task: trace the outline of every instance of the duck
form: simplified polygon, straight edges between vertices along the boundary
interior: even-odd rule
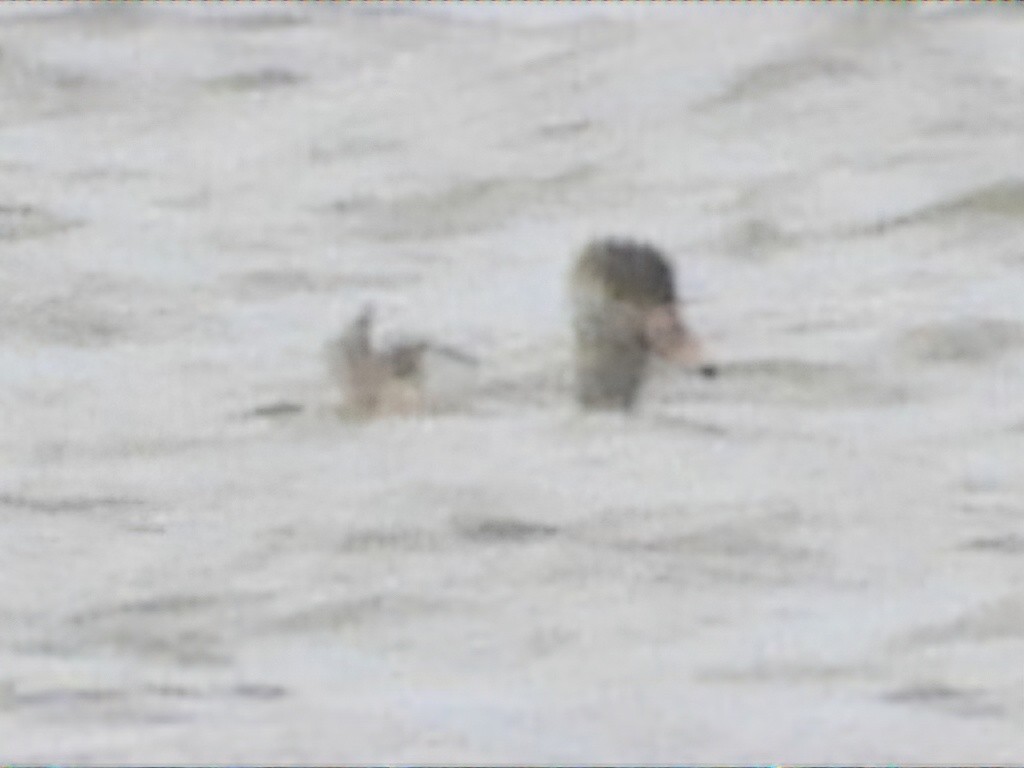
[[[571,309],[574,352],[575,399],[584,410],[630,410],[635,407],[648,371],[650,358],[654,356],[697,370],[705,377],[714,377],[718,368],[706,360],[702,344],[683,320],[672,266],[663,252],[649,243],[627,238],[604,238],[591,241],[580,250],[569,273],[569,296]]]
[[[372,340],[376,312],[372,305],[366,305],[344,329],[341,334],[326,344],[325,355],[330,375],[341,390],[343,398],[341,409],[342,415],[363,419],[385,416],[406,416],[426,412],[435,404],[427,383],[431,377],[431,357],[445,358],[465,366],[478,366],[476,358],[452,347],[420,339],[400,341],[377,348]]]

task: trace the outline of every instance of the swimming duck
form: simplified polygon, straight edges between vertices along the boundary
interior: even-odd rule
[[[579,254],[570,273],[570,296],[575,352],[575,377],[576,399],[586,409],[632,409],[643,382],[651,354],[698,369],[704,376],[715,376],[716,368],[704,361],[701,345],[682,321],[672,267],[662,253],[651,245],[626,239],[604,239],[591,242]]]
[[[456,349],[424,340],[401,341],[378,349],[374,347],[372,336],[374,317],[374,307],[367,305],[343,332],[326,346],[326,358],[332,376],[340,386],[344,397],[343,412],[347,415],[362,418],[386,415],[405,415],[422,412],[433,405],[427,389],[430,357],[437,356],[468,366],[478,365],[476,359]]]

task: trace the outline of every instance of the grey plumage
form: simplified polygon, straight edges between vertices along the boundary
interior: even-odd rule
[[[679,318],[673,271],[665,257],[653,246],[625,239],[607,239],[592,242],[583,249],[575,262],[570,275],[570,296],[573,320],[576,397],[581,406],[590,409],[629,409],[634,406],[642,385],[651,353],[682,362],[695,362],[699,357],[699,347]],[[706,365],[701,371],[710,375],[714,370]]]

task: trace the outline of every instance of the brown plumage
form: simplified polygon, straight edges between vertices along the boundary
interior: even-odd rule
[[[457,362],[464,366],[477,366],[476,359],[450,347],[419,340],[396,343],[380,349],[375,348],[372,337],[374,315],[372,307],[367,305],[339,337],[328,343],[326,350],[327,362],[333,377],[341,388],[344,397],[343,410],[346,415],[361,418],[389,415],[405,415],[423,412],[431,407],[427,393],[427,358],[429,354]]]
[[[651,353],[688,365],[698,365],[705,375],[714,375],[716,369],[701,362],[700,345],[683,323],[680,316],[672,268],[662,254],[652,246],[628,240],[607,239],[592,242],[582,250],[571,271],[570,283],[575,349],[576,398],[582,407],[590,409],[629,409],[634,405],[644,379]]]

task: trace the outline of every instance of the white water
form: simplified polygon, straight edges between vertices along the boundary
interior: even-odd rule
[[[19,762],[1019,762],[1024,756],[1024,320],[1024,171],[1024,11],[1012,4],[541,6],[18,4],[0,8],[0,760]],[[563,276],[575,248],[606,233],[648,238],[674,256],[690,321],[724,368],[713,382],[662,369],[634,417],[579,416],[569,398]],[[377,303],[386,332],[420,331],[484,358],[478,387],[454,413],[357,425],[336,419],[319,349],[367,300]],[[253,414],[277,401],[303,405],[299,416]]]

